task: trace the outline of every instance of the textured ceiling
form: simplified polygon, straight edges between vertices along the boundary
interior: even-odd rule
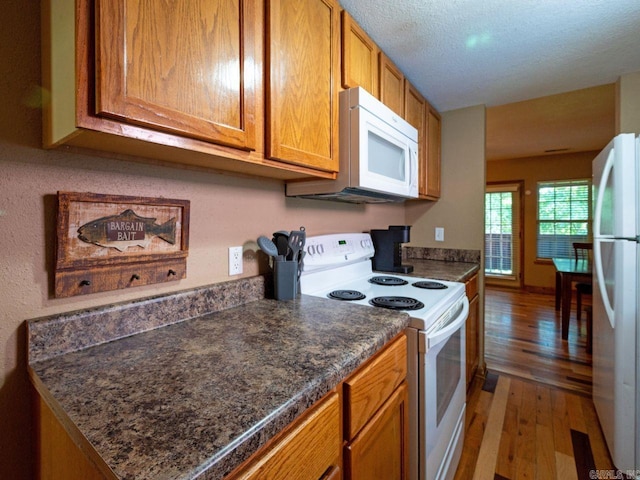
[[[443,111],[481,104],[494,106],[606,84],[614,83],[620,75],[640,71],[640,0],[340,0],[341,4],[438,110]]]
[[[395,0],[340,0],[341,4],[438,110],[443,111],[483,104],[487,106],[486,160],[529,157],[603,149],[614,134],[614,84],[621,75],[640,71],[640,0]]]

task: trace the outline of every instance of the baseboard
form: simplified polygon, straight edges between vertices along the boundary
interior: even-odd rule
[[[531,293],[542,294],[555,295],[555,287],[548,287],[528,285],[524,285],[523,287],[511,286],[502,285],[494,283],[486,282],[484,287],[496,289],[511,290],[520,290]]]
[[[539,286],[525,285],[522,289],[526,291],[532,293],[546,294],[553,295],[555,294],[555,287],[547,287]]]

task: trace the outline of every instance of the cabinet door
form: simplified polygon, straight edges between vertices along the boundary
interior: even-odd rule
[[[387,106],[403,118],[404,116],[404,75],[382,51],[379,55],[379,65],[380,73],[379,77],[380,85],[380,92],[379,99]]]
[[[256,49],[255,9],[261,6],[251,0],[201,0],[197,2],[128,2],[124,0],[98,0],[97,4],[96,63],[96,104],[97,114],[157,129],[247,150],[256,148],[257,89],[261,87],[260,78],[261,66],[254,64]]]
[[[342,29],[341,42],[342,64],[341,68],[342,78],[342,84],[343,88],[362,87],[374,96],[379,97],[378,80],[379,71],[378,64],[379,49],[366,33],[353,19],[346,10],[342,10]]]
[[[439,198],[441,194],[441,119],[439,113],[429,105],[427,115],[427,168],[426,191],[424,194],[424,198],[435,200]]]
[[[419,147],[418,158],[418,184],[420,196],[426,195],[427,189],[427,180],[428,174],[427,155],[428,145],[426,141],[427,108],[427,102],[417,89],[409,82],[405,80],[405,91],[404,95],[405,107],[405,119],[418,130],[418,143]]]
[[[87,447],[81,448],[77,439],[73,439],[65,429],[43,398],[39,394],[37,398],[38,418],[38,424],[37,447],[39,478],[44,479],[87,480],[115,480],[115,476],[99,457],[94,456],[90,459],[86,454],[94,450]],[[83,442],[88,443],[83,438]]]
[[[345,466],[346,478],[350,480],[368,480],[373,479],[400,480],[408,478],[408,400],[406,383],[402,383],[394,393],[352,442],[345,449]]]
[[[267,157],[295,164],[334,172],[338,170],[338,99],[339,51],[339,5],[332,0],[268,0],[267,23]]]

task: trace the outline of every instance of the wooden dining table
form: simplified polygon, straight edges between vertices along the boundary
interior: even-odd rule
[[[561,322],[562,339],[568,339],[569,324],[571,311],[572,293],[572,283],[578,281],[586,281],[591,282],[592,274],[592,266],[590,261],[586,260],[577,260],[569,258],[553,258],[553,263],[556,269],[555,302],[555,310],[561,310]]]

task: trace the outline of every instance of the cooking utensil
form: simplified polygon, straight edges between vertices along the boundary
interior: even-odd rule
[[[304,257],[307,253],[303,251],[299,254],[297,265],[297,277],[298,281],[297,286],[299,293],[300,289],[301,273],[303,269],[303,261]]]
[[[278,251],[278,254],[283,256],[287,259],[289,252],[289,247],[288,243],[289,237],[289,232],[281,230],[273,233],[273,241],[275,244]]]
[[[260,236],[257,240],[258,245],[260,248],[262,250],[270,256],[276,258],[279,256],[278,250],[274,242],[265,236]]]
[[[306,241],[306,237],[305,228],[301,225],[300,230],[296,231],[291,231],[288,241],[288,245],[290,250],[287,257],[296,262],[299,260],[300,254],[303,250]]]

